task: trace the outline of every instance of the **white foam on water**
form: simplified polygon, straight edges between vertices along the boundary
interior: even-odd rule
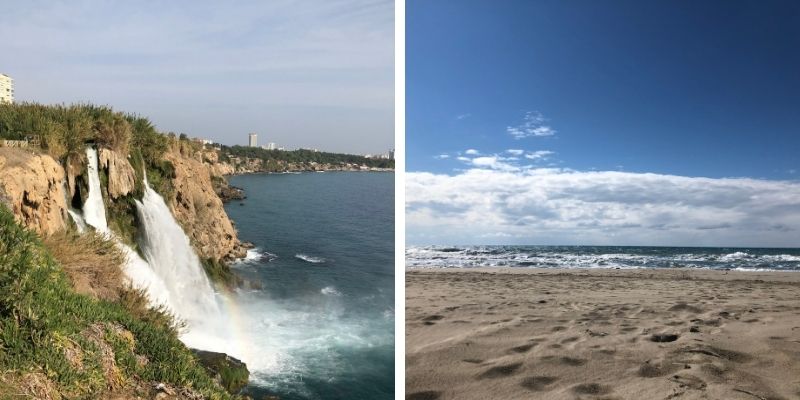
[[[311,256],[304,254],[296,254],[295,257],[304,261],[311,263],[324,263],[326,260],[324,258]]]
[[[327,286],[320,290],[321,294],[326,295],[336,296],[340,296],[343,294],[331,286]]]
[[[527,249],[523,246],[464,246],[460,247],[430,246],[411,246],[406,249],[406,266],[411,268],[420,267],[460,268],[483,267],[525,267],[548,268],[614,268],[625,269],[648,268],[672,268],[681,267],[690,268],[729,269],[734,268],[772,270],[800,270],[800,256],[789,254],[763,254],[764,250],[735,251],[728,253],[715,253],[713,249],[707,252],[691,250],[685,253],[677,253],[668,249],[663,252],[659,250],[651,250],[646,253],[601,253],[582,251],[579,247],[562,249],[543,246],[532,246]]]

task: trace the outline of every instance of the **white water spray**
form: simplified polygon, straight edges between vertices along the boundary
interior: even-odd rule
[[[108,228],[106,215],[100,187],[97,153],[91,146],[87,148],[89,191],[86,201],[83,206],[83,218],[71,209],[67,210],[77,224],[79,233],[85,231],[87,224],[91,226],[98,232],[113,240],[116,244],[126,255],[126,263],[123,267],[123,271],[133,287],[145,290],[152,305],[163,305],[172,309],[166,287],[147,262],[143,259],[129,246],[124,243]]]
[[[123,243],[108,227],[99,179],[97,151],[87,147],[89,191],[83,210],[84,219],[70,209],[69,213],[80,227],[82,221],[114,240],[127,256],[124,272],[132,286],[145,290],[152,305],[164,305],[179,318],[187,323],[187,328],[181,335],[182,341],[191,347],[222,352],[241,358],[243,353],[239,348],[230,331],[233,327],[221,311],[214,291],[188,238],[175,220],[162,197],[151,188],[145,175],[143,201],[136,201],[137,210],[141,225],[139,245],[145,256],[145,260],[129,246]]]
[[[83,211],[85,222],[93,227],[99,232],[104,233],[108,232],[108,228],[103,200],[101,192],[101,188],[98,170],[98,162],[97,151],[91,147],[87,147],[86,152],[88,163],[88,176],[89,192],[86,200],[83,206]]]
[[[147,261],[166,286],[174,312],[188,324],[187,331],[182,334],[183,341],[193,347],[208,349],[232,351],[228,321],[220,310],[215,293],[199,259],[192,247],[189,239],[175,219],[161,196],[151,188],[145,177],[145,191],[142,201],[135,201],[141,225],[140,245]]]
[[[87,227],[86,223],[81,215],[75,210],[68,208],[67,212],[71,218],[74,222],[77,228],[79,234],[83,234],[86,231]]]

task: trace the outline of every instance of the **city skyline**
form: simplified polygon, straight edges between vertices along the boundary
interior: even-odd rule
[[[239,3],[236,7],[223,7],[213,2],[110,4],[86,1],[32,5],[22,2],[6,5],[0,17],[0,53],[14,55],[3,60],[0,70],[14,78],[16,102],[36,102],[44,104],[89,102],[148,117],[160,131],[182,133],[229,145],[240,144],[239,132],[262,130],[273,132],[273,140],[289,147],[316,147],[338,152],[367,153],[394,147],[394,39],[393,2],[385,1],[342,0],[299,5],[289,1],[265,3],[253,1]]]

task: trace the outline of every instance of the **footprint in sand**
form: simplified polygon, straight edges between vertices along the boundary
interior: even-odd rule
[[[478,374],[478,379],[493,379],[505,377],[515,374],[522,365],[522,363],[513,363],[511,364],[502,365],[490,368],[479,375]]]
[[[607,394],[611,392],[611,388],[607,386],[596,383],[586,383],[584,384],[580,384],[573,387],[572,391],[577,394],[600,395]]]
[[[562,364],[570,366],[581,366],[585,364],[586,364],[587,360],[585,359],[569,357],[561,357],[559,360]]]
[[[406,395],[406,400],[438,400],[441,396],[441,392],[435,391],[419,391],[421,392],[416,392]]]
[[[701,379],[695,376],[691,375],[675,375],[668,380],[678,383],[682,387],[683,387],[695,390],[704,390],[707,386],[705,382]]]
[[[551,385],[558,380],[558,378],[549,376],[532,376],[524,378],[520,383],[520,386],[529,390],[534,391],[542,391],[547,390],[547,387]]]
[[[527,352],[537,345],[538,345],[537,341],[532,343],[526,344],[510,348],[509,352],[519,353],[523,353]]]
[[[562,340],[561,343],[564,344],[575,342],[579,340],[581,338],[577,336],[572,336],[574,337],[569,337]]]
[[[650,341],[659,343],[668,342],[672,342],[676,341],[679,337],[679,335],[675,334],[671,334],[664,333],[660,334],[655,334],[650,337]]]
[[[438,315],[431,315],[422,319],[423,323],[426,325],[434,325],[436,321],[440,320],[444,318],[444,316]]]

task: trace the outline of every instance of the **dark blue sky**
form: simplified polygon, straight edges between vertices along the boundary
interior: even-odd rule
[[[595,169],[713,177],[744,177],[791,180],[800,178],[800,1],[434,1],[408,0],[406,13],[407,158],[409,171],[427,171],[452,174],[466,165],[456,158],[469,148],[484,154],[502,154],[508,149],[555,152],[547,159],[539,159],[537,166],[555,166],[583,171]],[[507,128],[521,125],[526,112],[539,112],[555,135],[514,139]],[[440,154],[450,155],[448,159],[435,159]]]

